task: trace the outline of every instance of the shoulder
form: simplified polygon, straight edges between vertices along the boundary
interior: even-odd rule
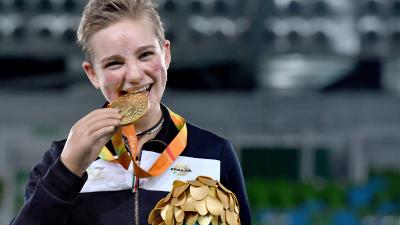
[[[212,132],[199,127],[194,125],[190,123],[187,123],[188,131],[188,140],[192,141],[198,144],[209,145],[216,145],[214,144],[222,145],[230,143],[228,140]]]
[[[218,159],[220,160],[226,157],[226,155],[230,155],[234,152],[233,147],[230,141],[210,131],[201,128],[192,124],[187,123],[188,132],[187,153],[197,157],[214,159]]]
[[[54,141],[51,145],[49,149],[45,152],[41,160],[34,166],[30,172],[29,177],[26,188],[25,196],[26,200],[35,190],[40,179],[46,175],[49,169],[57,160],[60,156],[62,151],[65,144],[65,140],[61,140],[63,141]]]

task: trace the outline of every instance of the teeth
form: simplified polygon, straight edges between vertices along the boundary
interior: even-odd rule
[[[141,88],[137,90],[133,91],[133,94],[136,94],[147,90],[150,86],[148,85],[146,86]]]

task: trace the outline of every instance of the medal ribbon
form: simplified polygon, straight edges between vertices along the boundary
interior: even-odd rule
[[[101,159],[115,163],[121,164],[127,170],[132,160],[134,168],[134,173],[137,177],[142,178],[156,176],[161,174],[168,169],[185,148],[187,144],[187,129],[186,122],[184,118],[168,109],[171,118],[178,131],[179,132],[147,171],[142,168],[135,159],[139,153],[136,132],[134,125],[132,124],[123,125],[111,139],[114,148],[117,155],[115,157],[106,146],[103,147],[99,155]],[[130,156],[125,147],[122,135],[123,135],[127,138],[130,152]]]

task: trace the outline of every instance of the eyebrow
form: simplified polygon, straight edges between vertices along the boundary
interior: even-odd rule
[[[108,62],[111,61],[122,58],[118,55],[113,55],[108,57],[107,57],[101,60],[102,65],[103,64]]]
[[[108,62],[109,61],[110,61],[121,58],[118,54],[116,55],[112,55],[105,58],[101,60],[101,64],[102,62],[103,64]],[[157,47],[153,45],[144,45],[146,46],[142,46],[136,49],[135,53],[139,52],[149,49],[154,49]]]
[[[138,52],[148,49],[153,49],[157,48],[153,45],[144,45],[146,46],[142,46],[137,49],[136,52]]]

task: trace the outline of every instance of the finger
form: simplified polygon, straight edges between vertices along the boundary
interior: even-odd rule
[[[101,145],[105,145],[111,138],[114,134],[117,129],[117,127],[115,126],[107,126],[105,127],[100,128],[102,129],[98,129],[90,136],[92,137],[94,142],[99,142],[97,141],[103,140],[101,141],[105,143],[100,143]]]
[[[100,130],[106,127],[112,126],[115,127],[120,126],[121,122],[121,120],[119,119],[112,119],[106,118],[108,119],[104,119],[88,124],[88,125],[86,129],[86,132],[89,136],[96,132],[98,130]]]
[[[89,123],[94,120],[108,118],[122,118],[122,116],[123,115],[119,114],[120,109],[108,108],[103,108],[101,109],[97,109],[89,113],[83,117],[78,122],[83,124],[85,123]]]
[[[96,119],[113,118],[122,118],[122,115],[120,114],[118,109],[114,109],[106,108],[104,109],[99,109],[92,112],[88,114],[88,116],[86,120],[90,121],[91,120]]]
[[[104,116],[98,116],[89,120],[82,124],[82,127],[87,127],[85,128],[89,129],[93,128],[96,129],[96,127],[101,127],[111,125],[120,125],[122,118],[118,116],[119,117],[115,117],[103,115]]]
[[[79,121],[78,121],[76,125],[80,130],[82,126],[83,129],[86,129],[91,126],[91,124],[97,123],[101,121],[108,120],[108,119],[117,120],[121,121],[122,117],[122,115],[121,115],[115,111],[104,111],[100,112],[94,112],[88,115]]]

